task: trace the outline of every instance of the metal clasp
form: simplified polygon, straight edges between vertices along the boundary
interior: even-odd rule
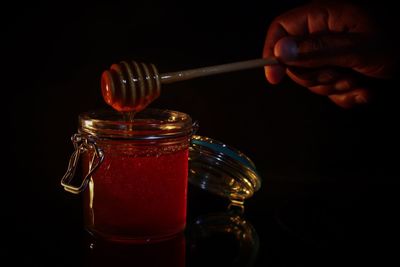
[[[101,149],[98,148],[95,141],[93,137],[89,136],[85,136],[81,134],[74,134],[71,138],[75,149],[69,161],[68,169],[61,180],[61,184],[64,188],[67,191],[74,194],[78,194],[84,190],[89,182],[89,178],[92,174],[102,162],[104,158],[104,154]],[[93,151],[93,156],[91,160],[89,165],[89,169],[88,173],[84,177],[84,178],[79,186],[72,185],[72,182],[75,176],[76,170],[79,160],[81,154]]]
[[[192,131],[190,135],[190,137],[191,137],[196,134],[199,129],[200,125],[199,127],[199,123],[198,121],[194,121],[192,124]]]

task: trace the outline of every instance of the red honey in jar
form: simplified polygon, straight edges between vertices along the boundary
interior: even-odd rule
[[[83,193],[84,217],[85,229],[95,236],[114,241],[122,241],[139,243],[159,241],[172,237],[184,230],[186,221],[186,212],[188,173],[188,150],[192,128],[192,120],[187,114],[168,110],[147,109],[135,115],[134,120],[126,120],[122,114],[112,110],[107,111],[103,110],[83,113],[79,117],[79,132],[73,139],[75,147],[75,151],[71,159],[69,170],[71,169],[71,161],[76,163],[81,155],[80,161],[83,165],[83,172],[87,175],[79,187],[63,184],[66,189],[74,193]]]

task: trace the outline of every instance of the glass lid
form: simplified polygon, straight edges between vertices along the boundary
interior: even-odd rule
[[[245,199],[250,197],[261,187],[261,179],[256,170],[254,163],[245,155],[241,152],[218,141],[207,137],[192,135],[191,144],[189,151],[189,182],[192,184],[217,195],[227,198],[233,202],[243,203]]]

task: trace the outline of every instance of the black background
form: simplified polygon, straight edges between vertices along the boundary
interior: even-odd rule
[[[64,193],[59,183],[73,148],[69,137],[77,130],[77,117],[81,112],[106,107],[101,97],[99,80],[101,73],[113,63],[126,60],[155,63],[160,72],[172,71],[257,58],[261,57],[265,34],[272,19],[284,11],[302,3],[302,1],[249,1],[224,5],[203,1],[176,3],[165,1],[114,1],[78,3],[54,1],[50,3],[41,2],[13,4],[2,10],[3,77],[2,96],[4,113],[3,138],[6,159],[3,174],[4,220],[7,224],[5,246],[7,255],[22,255],[13,260],[28,265],[76,266],[71,258],[63,257],[73,246],[78,258],[82,256],[72,236],[81,229],[79,198]],[[279,85],[273,86],[266,82],[262,68],[256,69],[204,78],[164,86],[160,97],[150,106],[182,111],[189,114],[200,123],[199,134],[215,138],[239,149],[252,158],[263,178],[263,188],[248,202],[248,215],[264,241],[262,248],[273,252],[275,256],[262,256],[259,262],[276,264],[296,262],[300,265],[312,263],[313,253],[307,252],[308,247],[277,236],[268,237],[273,231],[266,227],[277,209],[291,229],[312,238],[318,253],[329,251],[328,257],[352,255],[354,260],[375,258],[382,262],[392,258],[395,248],[398,206],[398,156],[399,146],[397,125],[396,82],[383,82],[377,87],[382,93],[375,104],[344,111],[324,97],[315,95],[287,79]],[[207,201],[200,201],[193,192],[190,207],[200,208]],[[351,252],[355,246],[363,257],[358,258]]]

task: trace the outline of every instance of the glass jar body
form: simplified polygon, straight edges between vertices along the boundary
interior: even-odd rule
[[[136,243],[153,242],[170,238],[183,231],[186,224],[186,216],[188,173],[188,157],[190,133],[187,128],[172,135],[166,134],[171,127],[165,127],[165,123],[161,123],[162,127],[156,131],[149,131],[145,126],[147,122],[154,128],[156,120],[139,120],[141,124],[140,138],[135,138],[140,134],[131,131],[121,139],[121,135],[105,134],[96,137],[90,136],[103,156],[102,161],[88,179],[87,187],[83,192],[84,225],[87,231],[95,236],[112,241],[132,242]],[[89,173],[92,167],[94,151],[83,152],[81,161],[84,173]],[[82,127],[79,131],[83,136],[89,134]],[[135,129],[135,122],[128,128]]]
[[[104,160],[93,175],[89,179],[88,187],[84,192],[84,217],[86,229],[91,233],[107,239],[134,240],[142,241],[159,239],[163,239],[180,232],[184,229],[186,220],[186,209],[188,162],[188,143],[187,138],[176,144],[153,144],[149,146],[136,144],[108,142],[99,142],[98,146],[104,152]],[[85,173],[89,170],[91,159],[90,154],[86,154],[83,159],[83,166]]]

